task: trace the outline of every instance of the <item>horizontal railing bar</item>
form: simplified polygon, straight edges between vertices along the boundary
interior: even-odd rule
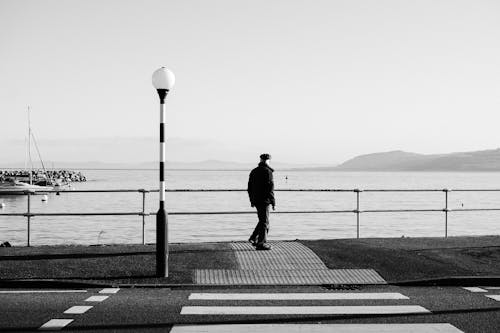
[[[256,214],[256,212],[254,211],[215,211],[213,212],[168,212],[168,215],[221,215]],[[326,210],[324,211],[275,211],[271,214],[315,214],[320,213],[324,214],[335,213],[356,213],[352,210]],[[154,215],[157,213],[150,213],[150,215]]]
[[[500,192],[500,189],[450,189],[449,192]]]
[[[274,189],[275,192],[355,192],[359,190],[353,189]],[[247,192],[247,189],[166,189],[166,192]],[[148,192],[158,192],[157,188],[156,190],[151,190]]]
[[[404,212],[443,212],[446,210],[442,209],[390,209],[386,210],[360,210],[360,213],[388,213],[395,212],[393,213]]]
[[[355,189],[276,189],[273,191],[284,192],[355,192],[359,190]]]
[[[461,191],[463,190],[440,189],[274,189],[275,192],[428,192]],[[167,189],[166,192],[247,192],[247,189]],[[159,190],[150,190],[150,192],[156,192]],[[500,191],[500,190],[484,190],[487,191]]]
[[[110,213],[104,212],[100,213],[98,212],[96,213],[29,213],[31,214],[23,213],[0,213],[0,216],[33,216],[31,217],[38,216],[110,216],[114,215],[119,216],[143,216],[156,215],[156,212],[146,213],[139,212],[125,213]],[[256,211],[215,211],[213,212],[168,212],[168,215],[226,215],[249,214],[256,214]],[[354,213],[357,211],[351,210],[326,210],[324,211],[281,211],[273,212],[273,214],[310,214],[321,213],[325,214],[334,213]]]
[[[141,212],[122,212],[118,213],[108,212],[97,212],[93,213],[41,213],[31,214],[31,216],[84,216],[110,216],[114,215],[119,216],[141,216],[144,214]]]
[[[449,212],[456,212],[465,211],[463,212],[470,211],[500,211],[500,208],[469,208],[467,209],[448,209]]]
[[[322,213],[326,214],[335,213],[356,213],[356,210],[326,210],[324,211],[273,211],[272,214],[311,214]],[[254,214],[257,212],[253,212]]]
[[[146,216],[149,214],[144,214],[141,212],[127,212],[119,213],[121,212],[116,213],[110,212],[97,212],[95,213],[0,213],[0,216],[22,216],[26,217],[28,216],[32,217],[39,216],[140,216],[144,215]]]
[[[347,213],[388,213],[411,212],[456,212],[479,211],[500,211],[500,208],[468,208],[466,209],[391,209],[369,210],[320,210],[290,211],[274,211],[273,214],[324,214]],[[0,216],[19,216],[24,217],[29,216],[33,217],[38,216],[151,216],[156,215],[156,212],[147,213],[137,212],[127,212],[119,213],[107,212],[85,213],[81,212],[77,213],[0,213]],[[168,212],[169,215],[234,215],[255,214],[255,211],[215,211],[213,212],[202,211],[198,212]]]
[[[112,189],[108,190],[51,190],[29,191],[25,191],[32,194],[41,193],[39,194],[46,193],[110,193],[117,192],[115,193],[126,192],[158,192],[158,189],[147,190],[141,189]],[[247,192],[247,189],[166,189],[166,192]],[[355,192],[358,190],[352,189],[276,189],[274,191],[306,192]]]
[[[275,192],[446,192],[444,191],[451,192],[500,192],[500,189],[274,189]],[[247,189],[166,189],[167,192],[233,192],[247,192]],[[150,190],[150,192],[156,192],[159,190]]]
[[[245,192],[248,190],[244,189],[166,189],[166,192]],[[149,192],[158,192],[158,190],[152,190]]]
[[[28,213],[0,213],[0,217],[4,216],[23,217],[34,217],[38,216],[42,217],[53,216],[153,216],[157,214],[155,212],[149,213],[145,213],[139,212],[141,213]],[[408,209],[382,210],[360,210],[359,213],[395,213],[414,212],[416,213],[421,212],[462,212],[485,211],[500,211],[500,208],[493,208],[491,209],[416,209],[412,210]],[[252,215],[256,213],[252,211],[217,211],[213,212],[169,212],[168,215],[184,216],[191,215]],[[358,213],[356,210],[341,210],[339,211],[281,211],[273,212],[273,214],[333,214],[340,213],[338,214]]]
[[[444,191],[451,192],[500,192],[500,189],[274,189],[275,192],[446,192]],[[167,189],[166,192],[247,192],[247,189]],[[149,192],[158,192],[158,190],[149,190]]]
[[[25,194],[29,193],[34,194],[56,193],[123,193],[121,192],[126,193],[126,192],[131,193],[135,193],[150,192],[152,191],[141,189],[121,189],[99,190],[75,190],[71,189],[69,190],[65,189],[63,190],[51,190],[29,191],[25,191]],[[158,190],[155,191],[158,192]]]
[[[470,208],[466,209],[405,209],[383,210],[361,210],[358,212],[363,213],[368,213],[389,212],[387,213],[394,212],[444,212],[475,211],[500,211],[500,208]]]
[[[500,192],[500,189],[275,189],[274,192],[377,192],[381,193],[385,192],[389,193],[406,192]],[[29,193],[34,194],[57,193],[137,193],[148,192],[155,193],[160,191],[157,189],[148,190],[144,189],[119,189],[97,190],[67,190],[64,189],[60,190],[25,191],[24,195]],[[247,192],[247,189],[167,189],[166,192],[173,192],[171,193],[180,192]]]
[[[363,190],[358,190],[361,192],[380,192],[378,193],[387,192],[434,192],[439,192],[450,191],[452,190],[440,189],[365,189]]]
[[[500,189],[275,189],[274,192],[446,192],[500,192]],[[29,192],[32,194],[57,193],[135,193],[150,192],[152,193],[160,191],[157,189],[148,190],[144,189],[119,189],[97,190],[70,190],[54,190],[30,191],[25,191],[25,195]],[[247,192],[247,189],[166,189],[166,192]]]
[[[160,191],[157,189],[148,190],[140,189],[112,189],[108,190],[43,190],[34,192],[34,191],[25,191],[25,195],[29,192],[32,194],[59,193],[118,193],[149,192],[154,193]],[[247,189],[166,189],[166,192],[247,192]],[[276,189],[273,191],[288,192],[355,192],[358,190],[350,189]]]

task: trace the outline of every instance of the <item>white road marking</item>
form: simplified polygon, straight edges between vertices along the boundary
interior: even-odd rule
[[[361,300],[406,299],[410,298],[399,293],[191,293],[188,300]]]
[[[51,319],[40,327],[39,326],[39,330],[61,330],[61,329],[69,324],[75,320],[73,319]]]
[[[1,292],[0,290],[0,294],[17,294],[36,293],[85,293],[88,291],[86,290],[2,290]]]
[[[487,297],[493,299],[497,301],[500,301],[500,295],[484,295]]]
[[[65,311],[63,312],[66,314],[82,314],[84,313],[93,307],[94,306],[73,306]]]
[[[110,296],[92,296],[88,298],[84,301],[91,302],[101,302],[107,299]]]
[[[433,324],[428,324],[235,324],[217,325],[175,326],[171,329],[170,333],[230,333],[243,332],[266,333],[301,333],[305,332],[312,333],[325,333],[329,332],[344,333],[439,333],[464,333],[452,325],[447,323],[443,323]]]
[[[408,305],[401,305],[397,306],[186,306],[181,309],[180,315],[265,315],[298,314],[393,314],[416,313],[430,313],[430,311],[420,306]]]
[[[99,293],[104,294],[115,294],[121,289],[117,288],[105,288],[101,290],[100,289]]]
[[[462,288],[471,292],[487,292],[487,290],[477,287],[464,287]]]

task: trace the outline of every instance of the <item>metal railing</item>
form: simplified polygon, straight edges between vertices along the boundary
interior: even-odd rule
[[[391,189],[368,189],[364,190],[358,189],[276,189],[275,192],[350,192],[355,193],[356,201],[356,208],[348,210],[311,210],[275,211],[274,214],[321,214],[352,213],[356,215],[356,237],[360,238],[360,215],[363,213],[394,213],[413,212],[417,213],[430,212],[443,212],[445,220],[445,228],[444,237],[448,237],[448,212],[496,211],[500,211],[500,208],[465,208],[449,209],[449,192],[500,192],[500,189]],[[373,192],[440,192],[444,193],[444,208],[440,209],[376,209],[360,210],[360,194],[364,192],[366,193]],[[137,212],[97,212],[93,213],[81,212],[72,212],[36,213],[31,210],[31,196],[37,194],[32,191],[25,191],[24,193],[27,197],[27,211],[24,213],[0,213],[0,216],[19,216],[26,217],[27,221],[27,246],[31,245],[31,218],[37,216],[138,216],[142,217],[142,244],[145,244],[145,227],[146,223],[145,219],[147,216],[156,215],[156,212],[146,212],[146,194],[157,192],[160,190],[129,189],[117,189],[115,190],[72,190],[68,191],[54,190],[43,191],[43,194],[48,193],[68,194],[71,193],[140,193],[142,196],[142,210]],[[173,211],[167,213],[170,215],[230,215],[255,214],[255,211],[211,211],[179,212]],[[166,192],[246,192],[246,189],[171,189]]]

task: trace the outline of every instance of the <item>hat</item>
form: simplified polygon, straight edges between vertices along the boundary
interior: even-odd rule
[[[262,154],[260,156],[261,161],[262,160],[269,160],[271,159],[271,155],[266,153]]]

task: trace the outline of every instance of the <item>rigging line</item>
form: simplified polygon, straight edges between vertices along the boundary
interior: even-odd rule
[[[44,174],[50,179],[48,180],[52,180],[50,176],[48,174],[44,165],[43,160],[41,156],[41,154],[37,144],[34,134],[32,130],[31,133],[36,150],[38,154],[38,156],[40,160]]]
[[[26,135],[24,138],[25,155],[24,166],[24,170],[27,171],[28,169],[28,147],[28,139]]]

